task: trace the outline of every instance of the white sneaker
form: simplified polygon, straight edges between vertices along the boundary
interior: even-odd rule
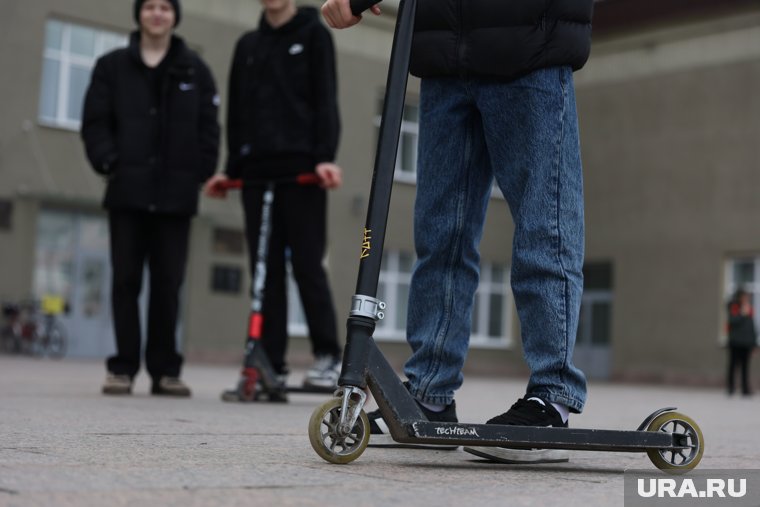
[[[527,464],[550,463],[560,463],[569,461],[569,452],[565,450],[555,449],[516,449],[500,447],[495,447],[467,446],[462,449],[471,454],[496,462],[508,464]]]
[[[102,393],[106,395],[126,395],[131,394],[132,388],[132,378],[128,375],[118,375],[109,372],[105,381],[102,387]]]
[[[326,388],[337,387],[337,383],[341,373],[342,362],[338,357],[326,355],[324,356],[318,356],[311,367],[307,372],[303,383],[304,387],[313,387]]]

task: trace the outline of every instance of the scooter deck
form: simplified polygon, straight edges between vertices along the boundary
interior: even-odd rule
[[[679,443],[679,435],[661,432],[541,427],[507,426],[479,424],[440,423],[420,421],[411,424],[406,435],[393,435],[393,439],[403,443],[493,446],[532,449],[530,448],[630,452],[644,452],[650,449],[682,450],[688,447]]]
[[[391,436],[397,442],[407,444],[494,446],[530,449],[537,448],[599,451],[642,452],[653,449],[678,451],[689,447],[685,436],[675,433],[643,431],[654,418],[661,413],[675,409],[670,407],[655,411],[635,430],[618,430],[516,426],[431,422],[427,420],[412,397],[372,340],[368,345],[368,367],[367,378],[369,387],[389,428]]]

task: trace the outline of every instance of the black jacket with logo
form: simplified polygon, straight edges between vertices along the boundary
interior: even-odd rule
[[[420,77],[460,77],[471,76],[513,79],[545,67],[570,65],[575,71],[585,64],[590,51],[593,0],[419,0],[415,24],[415,33],[412,52],[411,73]]]
[[[244,34],[237,43],[230,71],[227,124],[228,158],[225,171],[231,177],[255,178],[284,176],[313,171],[317,163],[334,161],[340,130],[340,125],[337,101],[335,59],[333,43],[329,31],[320,23],[317,9],[303,6],[289,22],[279,28],[272,28],[262,14],[258,29]]]
[[[209,70],[196,53],[189,49],[179,37],[173,36],[168,54],[157,68],[151,69],[144,64],[140,55],[139,32],[131,34],[129,46],[104,55],[97,61],[85,100],[81,132],[88,158],[96,172],[109,176],[104,202],[105,208],[143,210],[174,214],[189,215],[196,214],[200,187],[216,170],[219,146],[218,98],[214,81]]]

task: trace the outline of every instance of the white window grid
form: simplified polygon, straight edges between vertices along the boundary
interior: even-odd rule
[[[418,157],[419,125],[419,105],[407,102],[404,106],[404,112],[400,130],[399,143],[396,158],[394,176],[394,180],[398,182],[410,184],[416,184],[416,173]],[[501,191],[494,180],[491,191],[491,198],[496,198],[503,199],[503,195]],[[373,122],[378,131],[381,124],[381,115],[375,117]],[[382,109],[382,100],[379,107]]]
[[[595,312],[599,311],[597,305],[606,305],[609,309],[612,304],[612,292],[608,290],[592,290],[583,290],[582,301],[579,317],[579,322],[576,341],[576,346],[580,346],[585,345],[590,346],[594,345],[599,346],[609,347],[610,336],[606,335],[607,341],[602,341],[599,336],[595,336],[594,321]]]
[[[395,164],[394,179],[396,181],[413,184],[416,183],[416,174],[419,130],[418,111],[418,105],[411,103],[405,103]],[[376,115],[373,122],[378,131],[380,127],[382,119],[380,115]],[[382,110],[382,100],[380,104]]]
[[[508,347],[512,345],[511,328],[511,290],[509,286],[509,269],[505,266],[487,262],[481,262],[479,287],[476,292],[476,302],[473,312],[473,332],[471,336],[471,344],[480,347]],[[497,297],[501,299],[501,304],[497,306],[498,310],[497,316],[491,314],[492,305],[490,300]],[[497,329],[493,334],[490,330],[492,318],[497,318],[501,321]],[[501,273],[502,280],[496,280],[496,271]]]
[[[297,285],[292,273],[292,268],[289,262],[287,264],[287,328],[289,336],[308,336],[309,332]]]
[[[473,325],[470,340],[471,346],[482,348],[507,348],[513,345],[512,332],[511,291],[509,287],[509,271],[506,267],[487,262],[481,262],[480,281],[476,294],[476,303],[473,309]],[[387,250],[384,255],[378,283],[378,298],[386,303],[385,318],[378,323],[373,337],[382,341],[404,341],[406,337],[406,316],[408,300],[408,291],[411,280],[411,269],[414,260],[412,255],[396,250]],[[501,301],[497,308],[498,314],[491,316],[491,297],[500,297]],[[495,333],[489,333],[489,323],[495,317],[500,324]],[[494,276],[497,269],[502,275],[504,280],[498,281]]]
[[[87,84],[97,59],[103,54],[113,49],[127,45],[127,35],[54,19],[49,19],[46,24],[46,38],[42,61],[57,64],[57,72],[51,76],[47,71],[47,66],[43,65],[42,81],[52,79],[57,81],[57,86],[51,91],[55,94],[53,111],[43,111],[47,98],[48,88],[44,84],[40,87],[39,120],[41,124],[72,130],[79,130],[81,123],[81,108],[70,109],[72,98],[76,97],[77,102],[82,103],[87,86],[72,90],[72,73],[74,69],[88,72]],[[72,35],[78,30],[91,34],[93,39],[93,52],[89,55],[78,54],[72,50]],[[60,34],[60,47],[56,47],[57,41],[51,40],[52,34]]]

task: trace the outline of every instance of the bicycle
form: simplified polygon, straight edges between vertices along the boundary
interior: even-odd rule
[[[16,303],[3,303],[2,309],[3,321],[0,331],[0,349],[3,353],[41,357],[46,355],[53,358],[60,358],[64,356],[67,348],[67,336],[64,326],[57,317],[66,308],[62,298],[55,296],[43,296],[41,303],[31,300],[27,300]]]

